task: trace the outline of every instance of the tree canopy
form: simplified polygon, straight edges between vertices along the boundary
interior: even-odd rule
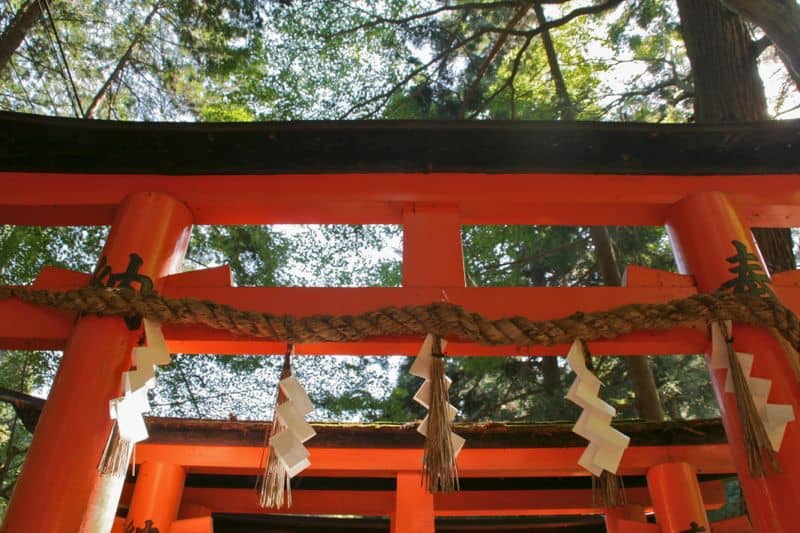
[[[228,121],[332,119],[504,119],[675,122],[751,121],[792,117],[800,113],[799,11],[795,0],[527,0],[445,1],[221,0],[9,0],[0,9],[0,110],[85,118],[146,121]],[[185,266],[187,270],[228,263],[240,285],[400,285],[401,228],[390,226],[318,226],[298,227],[233,226],[195,228]],[[462,229],[468,283],[477,286],[566,286],[615,285],[628,263],[673,270],[675,264],[663,228],[606,228],[527,226],[470,226]],[[553,357],[473,358],[449,362],[453,398],[466,420],[573,420],[577,409],[562,400],[569,377],[564,365]],[[159,377],[154,402],[158,414],[198,417],[268,418],[280,363],[274,358],[179,355]],[[409,399],[419,383],[408,375],[405,358],[302,358],[296,365],[318,407],[317,418],[411,421],[422,414]],[[605,383],[604,397],[626,417],[677,419],[714,416],[716,409],[702,358],[680,353],[673,357],[600,359],[595,368]],[[103,227],[48,228],[0,227],[0,284],[30,283],[42,265],[58,265],[91,272],[107,231]],[[46,394],[60,355],[40,352],[3,352],[0,356],[0,387]],[[0,500],[8,497],[30,436],[8,408],[3,407],[1,433]],[[796,267],[798,235],[766,228],[756,232],[771,271]]]

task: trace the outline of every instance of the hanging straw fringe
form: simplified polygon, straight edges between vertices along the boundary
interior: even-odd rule
[[[765,466],[768,465],[771,471],[776,473],[782,471],[777,459],[777,455],[773,449],[762,420],[755,406],[747,380],[738,357],[733,347],[733,339],[725,321],[719,321],[718,325],[725,339],[726,348],[729,361],[729,368],[733,384],[737,407],[739,412],[750,474],[755,478],[762,477],[766,472]]]
[[[431,368],[431,398],[428,416],[428,423],[423,462],[423,481],[431,493],[444,492],[451,492],[459,489],[457,467],[451,437],[453,429],[448,410],[448,390],[445,375],[445,368],[440,339],[437,335],[433,343],[433,360]]]
[[[276,413],[274,413],[270,430],[265,433],[264,442],[264,453],[268,453],[268,459],[263,473],[259,481],[259,507],[277,509],[283,507],[285,501],[288,509],[292,506],[291,487],[291,479],[286,469],[271,448],[269,439],[285,428],[279,420]],[[291,362],[292,345],[289,345],[285,355],[279,381],[292,375]],[[275,406],[285,402],[286,398],[279,385],[278,388]]]
[[[136,444],[120,438],[117,421],[115,420],[97,470],[102,474],[119,478],[125,477]]]
[[[593,504],[599,503],[605,508],[610,508],[627,505],[623,481],[621,477],[613,473],[604,470],[600,476],[592,476],[592,484]]]
[[[621,477],[614,473],[604,470],[599,477],[592,475],[592,491],[593,503],[600,502],[604,508],[611,508],[626,505],[627,501],[625,493],[624,484]],[[584,358],[587,369],[595,374],[595,369],[592,356],[588,344],[584,339],[579,339],[583,348]]]

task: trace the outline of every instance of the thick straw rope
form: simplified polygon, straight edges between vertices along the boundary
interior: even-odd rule
[[[387,307],[357,315],[320,315],[297,317],[245,311],[212,302],[192,299],[173,299],[153,294],[142,295],[133,290],[89,287],[63,292],[4,286],[0,288],[0,300],[16,297],[26,302],[67,311],[109,316],[140,315],[158,322],[198,324],[240,335],[294,343],[329,342],[354,342],[370,337],[432,334],[488,345],[549,345],[569,343],[578,337],[587,341],[614,337],[640,330],[667,330],[678,326],[714,320],[731,320],[745,324],[774,328],[796,350],[800,349],[800,323],[793,312],[771,298],[723,293],[699,294],[683,299],[659,304],[632,304],[601,312],[578,313],[556,320],[532,321],[521,316],[491,320],[450,303],[435,303],[425,306]]]

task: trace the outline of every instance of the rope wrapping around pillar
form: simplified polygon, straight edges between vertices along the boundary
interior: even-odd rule
[[[567,344],[579,337],[587,341],[614,338],[637,331],[659,331],[718,320],[731,320],[744,324],[774,328],[796,350],[800,350],[800,322],[795,314],[776,300],[751,295],[726,293],[698,294],[682,299],[659,304],[632,304],[605,311],[574,314],[555,320],[534,321],[521,317],[489,319],[451,303],[441,302],[423,306],[387,307],[357,315],[319,315],[300,317],[246,311],[204,300],[167,298],[156,294],[141,294],[129,289],[87,287],[63,292],[4,286],[0,290],[0,300],[15,297],[27,302],[67,311],[96,314],[102,316],[127,316],[137,314],[159,322],[202,325],[238,335],[295,343],[334,342],[354,342],[377,336],[404,336],[434,334],[487,345],[514,345],[521,346]]]

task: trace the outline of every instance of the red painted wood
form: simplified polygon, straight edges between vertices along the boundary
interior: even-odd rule
[[[647,176],[568,174],[461,174],[457,173],[411,174],[390,173],[370,174],[178,176],[156,175],[92,175],[0,172],[0,223],[48,225],[110,224],[113,210],[128,193],[136,191],[157,191],[171,195],[188,204],[198,224],[329,223],[401,223],[403,208],[410,203],[457,205],[464,224],[494,224],[509,223],[579,225],[662,225],[670,206],[686,195],[707,191],[726,192],[742,210],[745,220],[761,226],[800,227],[800,194],[797,175],[680,176],[658,175]]]
[[[126,520],[126,527],[145,530],[148,521],[161,533],[168,533],[174,530],[172,526],[177,518],[183,493],[186,472],[180,464],[147,461],[143,463],[138,470],[136,482]]]
[[[80,319],[73,330],[68,322],[61,327],[62,339],[69,335],[63,359],[36,429],[27,458],[10,503],[3,527],[10,533],[34,531],[81,531],[98,516],[107,516],[109,504],[115,506],[117,497],[106,497],[94,491],[100,486],[97,466],[111,429],[107,402],[121,392],[121,373],[131,367],[131,348],[139,334],[128,330],[122,319],[87,316]],[[152,277],[155,287],[160,288],[163,277],[179,269],[188,244],[192,217],[184,205],[164,195],[145,193],[130,195],[121,205],[103,252],[115,272],[125,271],[131,253],[138,253],[144,261],[139,273]],[[40,322],[31,327],[45,331],[50,323]],[[113,518],[115,508],[111,508],[108,526]]]
[[[720,193],[704,193],[686,197],[673,208],[668,227],[679,266],[683,272],[694,274],[699,291],[713,292],[734,276],[730,271],[731,264],[725,260],[736,252],[731,241],[738,241],[746,245],[748,250],[761,258],[751,233],[730,198]],[[800,444],[800,428],[796,422],[788,424],[778,456],[783,472],[756,479],[749,474],[740,419],[734,394],[725,392],[726,370],[718,369],[711,372],[712,381],[723,422],[755,530],[773,533],[794,532],[800,522],[800,508],[796,504],[795,495],[800,493],[800,457],[796,452]],[[773,380],[768,402],[793,405],[795,413],[800,413],[800,386],[783,350],[764,329],[734,325],[735,350],[755,354],[752,375]],[[796,287],[776,287],[776,293],[786,305],[796,305]],[[767,271],[762,261],[762,271]]]
[[[647,481],[652,500],[657,522],[661,529],[662,533],[684,533],[690,529],[693,523],[707,531],[710,527],[704,504],[703,498],[697,478],[695,470],[691,464],[683,462],[672,462],[654,465],[647,473]]]
[[[576,464],[584,448],[516,448],[499,451],[495,449],[471,449],[468,443],[457,459],[460,477],[524,477],[585,476],[587,472]],[[307,476],[342,477],[387,477],[401,471],[414,471],[420,467],[423,440],[420,436],[420,448],[414,449],[315,448],[312,440],[309,448],[313,458],[311,466],[303,473]],[[215,473],[252,474],[261,470],[263,450],[260,446],[211,446],[180,444],[156,444],[145,442],[137,446],[136,463],[147,461],[169,462],[184,465],[189,473]],[[652,465],[670,461],[684,461],[693,464],[700,473],[714,474],[731,473],[734,469],[727,444],[694,446],[638,446],[627,449],[619,470],[621,475],[644,475]]]
[[[421,475],[418,469],[410,472],[398,472],[396,476],[396,486],[394,511],[391,517],[392,521],[391,530],[397,533],[434,533],[435,529],[434,518],[434,498],[423,485]]]

